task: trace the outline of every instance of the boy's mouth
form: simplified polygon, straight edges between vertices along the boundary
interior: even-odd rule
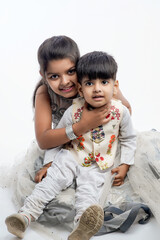
[[[105,97],[103,96],[93,96],[93,99],[97,101],[99,101],[103,99]]]

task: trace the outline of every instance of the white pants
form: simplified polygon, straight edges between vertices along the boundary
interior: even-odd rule
[[[35,188],[30,196],[25,199],[24,206],[19,210],[27,212],[33,216],[36,220],[42,213],[47,203],[49,203],[55,196],[59,194],[60,191],[65,189],[71,185],[75,177],[77,185],[76,189],[75,202],[76,215],[75,219],[78,219],[82,214],[90,205],[95,204],[101,204],[101,198],[103,190],[104,182],[106,182],[108,186],[111,186],[111,169],[105,170],[100,170],[96,163],[92,164],[92,166],[88,167],[84,167],[79,165],[74,159],[71,153],[67,150],[61,149],[57,154],[54,161],[50,167],[47,172],[47,176],[39,183],[35,187]]]

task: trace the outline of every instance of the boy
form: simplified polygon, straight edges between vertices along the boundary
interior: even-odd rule
[[[108,192],[106,186],[110,186],[112,181],[111,172],[116,174],[113,184],[118,186],[122,184],[129,168],[134,162],[134,155],[136,143],[136,139],[128,110],[118,101],[112,100],[118,86],[118,82],[116,81],[117,65],[113,57],[103,52],[92,52],[81,57],[77,66],[77,72],[79,84],[79,91],[81,98],[75,99],[72,106],[67,109],[60,122],[58,128],[66,127],[66,134],[72,141],[64,146],[66,149],[55,148],[47,151],[46,156],[50,162],[53,160],[52,166],[48,169],[46,178],[43,181],[36,185],[35,189],[32,193],[26,200],[24,205],[18,214],[14,214],[5,219],[9,231],[15,235],[22,238],[26,229],[30,222],[35,220],[41,215],[46,204],[50,201],[62,190],[70,186],[74,178],[76,178],[76,204],[75,202],[76,213],[75,222],[76,226],[68,238],[70,240],[89,240],[93,235],[99,231],[103,223],[103,208]],[[106,104],[111,110],[109,115],[110,121],[106,124],[90,131],[79,137],[75,136],[72,128],[72,124],[80,120],[81,113],[86,100],[89,109],[98,108]],[[114,164],[114,160],[116,153],[118,140],[120,141],[121,149],[121,153],[120,166],[113,168]]]

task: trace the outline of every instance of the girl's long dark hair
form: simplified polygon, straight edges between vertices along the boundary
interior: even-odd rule
[[[44,41],[40,46],[38,50],[38,60],[40,67],[40,71],[43,76],[44,76],[47,69],[48,63],[48,62],[52,60],[56,60],[68,58],[76,65],[80,57],[80,53],[77,44],[72,39],[66,36],[54,36]],[[33,107],[35,107],[35,100],[37,89],[42,85],[46,83],[46,80],[42,78],[37,84],[33,93]]]

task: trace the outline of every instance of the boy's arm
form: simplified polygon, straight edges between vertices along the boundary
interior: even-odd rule
[[[112,170],[112,174],[116,174],[114,179],[113,184],[115,186],[119,186],[124,183],[124,179],[129,169],[130,165],[133,165],[134,163],[134,156],[136,148],[136,134],[132,124],[131,118],[129,113],[128,109],[124,106],[123,118],[120,124],[120,128],[119,139],[121,147],[121,154],[120,165]]]

